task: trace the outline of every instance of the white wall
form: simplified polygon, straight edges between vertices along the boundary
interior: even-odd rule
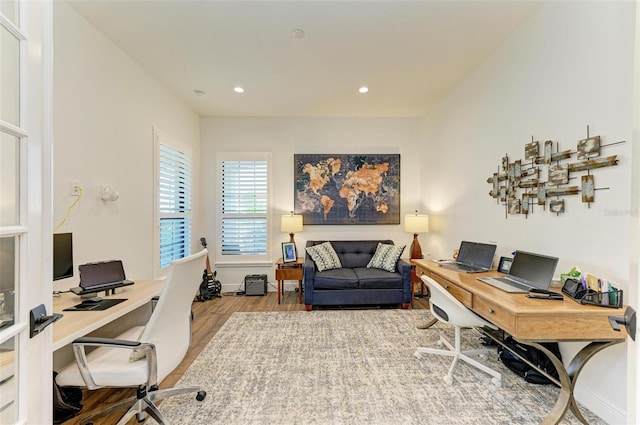
[[[577,265],[586,271],[608,278],[626,291],[631,283],[629,273],[630,224],[631,156],[634,2],[547,2],[534,17],[513,33],[505,43],[446,98],[424,117],[422,137],[423,141],[422,196],[437,225],[435,233],[429,235],[428,249],[438,256],[448,256],[461,239],[498,242],[498,255],[508,255],[516,248],[560,257],[557,275]],[[596,192],[596,200],[589,209],[577,196],[565,198],[566,212],[559,216],[537,208],[528,217],[510,215],[506,220],[504,210],[488,194],[491,187],[486,181],[500,164],[501,157],[506,153],[513,159],[524,158],[524,146],[532,137],[543,142],[549,139],[559,142],[561,150],[576,149],[576,141],[585,138],[588,124],[592,135],[601,135],[603,145],[626,140],[625,144],[603,148],[603,155],[618,155],[620,166],[594,170],[596,187],[610,187]],[[597,355],[578,381],[577,397],[610,423],[625,423],[626,346],[620,345]],[[561,347],[567,356],[577,348],[573,344]]]
[[[640,283],[640,163],[640,147],[637,142],[640,138],[640,7],[636,7],[635,20],[635,52],[634,79],[633,132],[632,137],[636,143],[632,145],[633,164],[631,202],[632,209],[630,235],[637,235],[632,240],[630,254],[630,278],[629,305],[633,306],[637,312],[640,306],[640,291],[638,287]],[[628,365],[629,369],[627,375],[629,379],[627,401],[628,410],[627,423],[640,423],[640,417],[640,360],[638,353],[638,343],[640,334],[636,334],[636,342],[629,341],[627,354],[630,361]]]
[[[73,232],[76,276],[55,283],[54,291],[77,285],[77,265],[87,262],[122,258],[127,276],[134,279],[153,278],[153,211],[154,184],[152,126],[157,127],[193,149],[194,159],[194,202],[195,222],[199,223],[199,117],[154,80],[151,75],[114,45],[64,2],[54,3],[54,227],[60,223],[74,200],[69,194],[69,180],[79,181],[85,193],[59,232]],[[116,202],[105,202],[99,199],[100,184],[108,184],[120,191],[120,199]],[[194,239],[192,249],[198,249],[198,238]],[[196,225],[194,235],[201,233]]]
[[[204,227],[207,239],[215,244],[215,209],[216,153],[221,152],[272,152],[271,230],[271,258],[275,261],[281,256],[280,243],[288,241],[289,235],[280,232],[280,215],[287,213],[294,208],[293,167],[293,154],[300,153],[399,153],[401,158],[401,223],[405,214],[421,208],[419,186],[419,119],[415,118],[241,118],[203,117],[201,129],[202,143],[201,151],[203,163],[203,200],[206,217]],[[307,240],[322,239],[391,239],[397,244],[411,245],[412,235],[403,232],[400,225],[331,226],[319,225],[306,225],[303,232],[294,235],[300,256]],[[242,267],[238,268],[218,267],[218,277],[222,282],[225,290],[237,290],[246,274],[267,274],[269,282],[274,282],[274,267]],[[407,247],[404,255],[409,256]]]

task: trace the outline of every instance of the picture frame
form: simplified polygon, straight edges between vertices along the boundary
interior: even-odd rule
[[[296,248],[295,243],[291,242],[283,242],[282,245],[282,254],[283,262],[286,263],[291,262],[295,262],[297,259],[297,252]]]
[[[507,257],[501,257],[499,263],[498,267],[498,271],[502,273],[508,274],[510,270],[512,262],[513,262],[513,258]]]

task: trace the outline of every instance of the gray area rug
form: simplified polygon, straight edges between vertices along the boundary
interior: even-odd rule
[[[425,355],[419,360],[413,356],[417,346],[434,347],[440,334],[453,342],[453,328],[439,323],[426,331],[415,327],[431,317],[426,310],[324,310],[304,312],[234,313],[179,381],[178,386],[199,385],[209,393],[203,402],[197,402],[194,396],[179,396],[164,401],[159,408],[172,424],[313,424],[537,424],[544,418],[555,402],[559,390],[555,387],[529,384],[502,366],[494,350],[484,362],[503,373],[503,388],[495,389],[489,376],[461,362],[457,365],[452,386],[448,386],[441,381],[451,362],[451,357]],[[481,347],[479,335],[474,329],[463,330],[463,347]],[[585,418],[592,424],[605,424],[596,416],[582,407]],[[562,423],[578,424],[577,419],[569,412]]]

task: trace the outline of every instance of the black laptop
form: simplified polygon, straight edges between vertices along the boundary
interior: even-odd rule
[[[72,292],[78,295],[114,289],[122,286],[126,286],[134,284],[134,282],[126,279],[123,265],[121,260],[110,260],[112,261],[97,262],[84,264],[79,266],[79,272],[80,278],[79,287],[71,288]]]
[[[490,277],[492,278],[479,277],[478,280],[488,284],[504,291],[515,293],[524,293],[528,292],[532,289],[548,290],[558,262],[558,258],[549,256],[520,251],[516,251],[509,273],[509,274],[503,277]]]
[[[441,266],[449,269],[463,272],[472,273],[482,272],[490,270],[492,265],[494,256],[496,249],[496,245],[476,242],[462,241],[458,253],[457,259],[454,261],[441,263]]]

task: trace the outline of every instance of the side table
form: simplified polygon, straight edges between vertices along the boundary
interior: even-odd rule
[[[304,258],[299,258],[294,262],[283,262],[283,258],[279,258],[276,264],[275,277],[278,283],[278,304],[281,304],[281,296],[284,290],[284,280],[298,280],[298,302],[301,302],[303,272],[303,266]]]

